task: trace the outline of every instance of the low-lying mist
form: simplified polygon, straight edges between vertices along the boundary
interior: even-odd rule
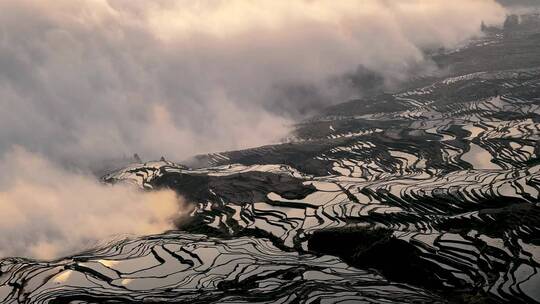
[[[103,160],[137,153],[147,160],[163,155],[172,160],[181,160],[194,154],[250,147],[278,141],[288,134],[292,122],[312,113],[315,109],[361,95],[361,91],[339,77],[357,71],[359,67],[381,76],[386,84],[398,83],[408,78],[411,68],[417,73],[433,73],[436,68],[424,56],[423,49],[454,46],[473,36],[480,35],[480,23],[494,24],[504,21],[505,9],[493,0],[463,0],[455,1],[421,0],[392,1],[378,0],[308,0],[286,1],[264,0],[255,1],[233,0],[159,0],[143,1],[121,0],[8,0],[0,3],[0,154],[17,144],[61,164],[85,168],[99,163]]]
[[[170,190],[143,192],[129,185],[108,185],[100,183],[92,176],[65,170],[54,165],[42,157],[28,152],[21,148],[15,148],[4,155],[0,162],[0,225],[0,258],[10,256],[23,256],[41,259],[52,259],[93,247],[97,242],[120,236],[130,236],[160,233],[174,228],[173,221],[190,210],[183,199]]]

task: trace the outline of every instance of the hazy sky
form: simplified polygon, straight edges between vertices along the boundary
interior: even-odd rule
[[[0,6],[0,193],[0,256],[21,255],[48,258],[87,246],[89,242],[124,233],[143,234],[160,232],[171,227],[169,219],[182,210],[184,204],[170,191],[143,193],[127,187],[101,185],[85,170],[107,159],[137,153],[147,159],[164,156],[172,160],[182,160],[194,154],[256,146],[277,141],[288,134],[291,123],[309,113],[310,108],[340,102],[362,93],[337,80],[361,66],[380,75],[388,85],[410,77],[410,72],[432,73],[436,69],[423,55],[423,48],[452,47],[480,33],[480,23],[495,24],[504,21],[505,9],[493,0],[363,0],[222,0],[2,0]]]

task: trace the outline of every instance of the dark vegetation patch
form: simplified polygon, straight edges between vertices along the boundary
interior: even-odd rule
[[[510,198],[505,207],[480,210],[478,215],[480,219],[453,218],[449,218],[439,223],[434,225],[438,229],[445,231],[452,231],[465,233],[472,230],[476,230],[481,234],[496,238],[504,238],[507,231],[514,231],[524,242],[540,245],[540,229],[536,233],[530,234],[521,232],[520,228],[529,228],[534,229],[540,221],[540,207],[530,203],[513,203]]]
[[[169,188],[184,196],[188,201],[201,202],[205,202],[211,199],[215,202],[239,202],[252,203],[266,200],[266,195],[271,192],[275,192],[285,198],[290,199],[302,199],[316,190],[314,186],[308,185],[303,185],[303,181],[294,177],[287,175],[253,171],[243,173],[233,174],[226,176],[211,176],[199,174],[165,173],[160,177],[156,178],[153,182],[155,188]]]
[[[444,271],[435,264],[427,262],[421,258],[422,252],[407,242],[396,238],[392,236],[392,230],[384,228],[355,227],[350,227],[337,228],[315,231],[309,240],[308,245],[309,250],[320,253],[338,256],[350,265],[362,269],[373,269],[391,281],[403,283],[428,289],[440,295],[451,303],[498,303],[491,297],[480,290],[476,290],[457,281],[451,282],[455,287],[450,288],[444,284],[444,280],[452,280],[452,276],[446,275]]]

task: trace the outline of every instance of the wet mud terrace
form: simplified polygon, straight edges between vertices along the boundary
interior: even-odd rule
[[[164,187],[173,189],[188,199],[195,208],[188,217],[177,220],[178,230],[158,235],[114,242],[94,250],[51,262],[41,262],[18,258],[0,260],[0,303],[15,303],[240,303],[540,303],[540,68],[525,68],[475,72],[438,80],[406,91],[350,102],[330,108],[311,120],[298,125],[294,141],[284,144],[202,156],[190,167],[166,161],[135,164],[104,176],[105,183],[132,183],[149,191]]]

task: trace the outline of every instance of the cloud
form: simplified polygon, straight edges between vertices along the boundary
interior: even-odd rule
[[[451,47],[479,33],[479,22],[496,23],[503,21],[505,10],[493,0],[436,1],[428,0],[387,1],[319,0],[280,1],[270,0],[249,1],[237,0],[161,0],[143,1],[121,0],[7,0],[0,3],[0,155],[17,144],[59,163],[85,167],[100,163],[104,159],[137,152],[146,159],[163,156],[178,161],[193,154],[255,146],[277,141],[288,134],[291,122],[321,106],[343,101],[360,93],[348,84],[334,80],[361,67],[381,75],[386,83],[399,82],[407,77],[411,68],[423,67],[422,71],[432,71],[433,67],[424,57],[422,49],[440,46]]]
[[[25,256],[43,259],[55,258],[92,247],[96,242],[106,240],[119,235],[143,235],[159,233],[174,228],[173,220],[189,211],[188,205],[171,190],[143,192],[128,185],[107,185],[99,183],[94,177],[58,168],[42,157],[28,152],[19,147],[8,152],[0,161],[0,169],[2,173],[0,180],[0,242],[0,257],[15,256]]]

